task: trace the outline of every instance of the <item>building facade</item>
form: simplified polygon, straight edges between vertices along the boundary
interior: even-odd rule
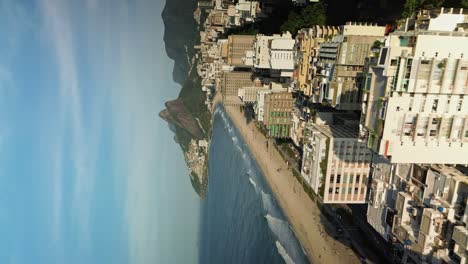
[[[379,154],[389,158],[394,163],[420,163],[461,164],[467,163],[468,151],[468,59],[464,57],[468,52],[468,33],[455,31],[411,31],[392,33],[387,39],[385,45],[380,52],[380,56],[375,66],[371,67],[367,75],[364,89],[369,92],[365,97],[363,112],[363,125],[369,138],[369,145]]]
[[[316,194],[323,196],[323,203],[366,203],[366,197],[372,153],[364,143],[358,141],[357,136],[359,131],[357,125],[319,125],[311,123],[307,128],[308,132],[308,138],[304,144],[303,155],[303,161],[301,174],[305,181],[309,184]]]
[[[320,98],[329,103],[333,106],[345,110],[360,110],[362,94],[359,89],[366,59],[372,55],[372,49],[376,42],[384,41],[385,28],[374,24],[370,24],[353,22],[349,22],[342,27],[341,34],[333,37],[331,41],[323,43],[320,47],[318,58],[320,66],[332,69],[328,81],[322,87]]]
[[[291,121],[294,102],[293,98],[292,93],[286,92],[275,92],[273,93],[269,93],[264,96],[265,103],[264,120],[263,122],[267,129],[270,137],[277,138],[290,138]]]

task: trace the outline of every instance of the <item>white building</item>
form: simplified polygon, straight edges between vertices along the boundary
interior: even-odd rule
[[[289,32],[286,32],[281,35],[277,34],[272,36],[267,36],[259,34],[257,36],[254,45],[254,51],[252,59],[254,61],[245,63],[253,66],[256,70],[268,70],[273,75],[280,77],[292,77],[294,69],[294,51],[295,41]]]
[[[258,91],[270,91],[269,87],[267,86],[257,86],[259,87],[254,86],[252,87],[244,87],[239,89],[238,95],[244,103],[245,104],[252,104],[258,101],[257,100]]]
[[[463,164],[468,163],[468,60],[466,56],[468,52],[468,32],[450,31],[413,31],[392,33],[385,42],[385,47],[381,49],[377,65],[371,68],[367,77],[365,89],[369,94],[365,96],[365,101],[363,107],[364,123],[369,137],[369,144],[376,152],[391,159],[391,163],[420,163]],[[457,25],[445,25],[447,29]],[[432,28],[430,23],[427,28]],[[439,24],[436,28],[442,28]]]
[[[370,162],[372,158],[372,154],[365,144],[358,141],[357,137],[359,129],[356,125],[318,125],[310,123],[307,127],[309,137],[306,138],[303,150],[303,161],[301,174],[304,179],[311,187],[315,193],[323,197],[323,203],[366,203],[367,184],[369,176],[370,166]]]

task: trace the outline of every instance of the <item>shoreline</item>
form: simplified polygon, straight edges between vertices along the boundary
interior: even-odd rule
[[[296,236],[304,250],[310,262],[315,263],[360,263],[359,257],[353,252],[351,248],[336,240],[328,234],[324,225],[330,224],[321,213],[316,203],[312,201],[287,166],[277,150],[272,145],[267,149],[265,136],[259,132],[254,123],[247,124],[244,116],[239,110],[239,106],[223,106],[229,117],[238,130],[254,159],[255,159],[263,173],[265,180],[269,186],[288,220]],[[213,107],[218,103],[222,103],[221,97],[217,94],[213,101]]]

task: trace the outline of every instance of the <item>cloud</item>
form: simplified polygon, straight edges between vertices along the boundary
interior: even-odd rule
[[[54,165],[55,169],[53,177],[53,209],[55,228],[54,235],[58,240],[62,226],[61,220],[63,207],[63,192],[62,188],[63,178],[70,174],[64,174],[63,168],[65,160],[64,154],[69,152],[70,157],[66,157],[72,162],[73,188],[72,215],[77,215],[76,219],[81,242],[84,247],[89,248],[90,236],[90,223],[91,197],[94,189],[96,148],[99,132],[91,133],[87,139],[83,117],[83,107],[81,97],[79,69],[76,57],[74,34],[70,17],[69,6],[66,1],[50,0],[44,0],[39,3],[41,12],[44,21],[48,38],[54,47],[59,73],[60,94],[59,107],[60,116],[59,121],[59,135],[56,140],[54,159]],[[68,152],[64,150],[68,148],[72,149]],[[68,137],[67,131],[72,131]],[[72,146],[67,146],[70,141]]]

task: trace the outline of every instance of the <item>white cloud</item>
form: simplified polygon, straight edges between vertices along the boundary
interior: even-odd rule
[[[84,130],[83,110],[80,87],[79,72],[75,52],[74,39],[68,3],[64,1],[52,0],[42,0],[40,4],[41,12],[44,19],[48,38],[51,42],[56,53],[57,63],[59,70],[60,96],[59,109],[61,117],[59,121],[59,134],[57,142],[54,165],[56,169],[53,176],[54,202],[55,235],[58,239],[60,234],[62,211],[62,187],[63,177],[70,176],[63,173],[64,153],[64,148],[71,142],[71,155],[70,159],[73,163],[73,186],[72,215],[77,215],[76,219],[82,247],[89,248],[90,236],[90,222],[91,198],[94,187],[95,177],[95,169],[96,148],[98,144],[99,131],[88,132]],[[71,139],[64,136],[69,129],[71,133]]]

